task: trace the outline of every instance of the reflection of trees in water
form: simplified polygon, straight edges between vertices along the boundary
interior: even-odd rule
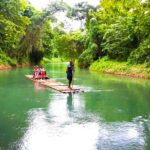
[[[70,111],[73,110],[73,106],[72,102],[73,98],[72,93],[69,93],[67,97],[67,104],[68,108]]]

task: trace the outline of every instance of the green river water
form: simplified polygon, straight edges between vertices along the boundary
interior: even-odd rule
[[[0,150],[149,150],[150,148],[150,80],[136,79],[93,73],[86,70],[82,70],[76,69],[74,81],[74,87],[79,87],[84,90],[84,93],[74,94],[62,94],[47,88],[42,87],[36,83],[26,79],[24,75],[32,73],[32,68],[19,69],[4,71],[0,71]],[[45,66],[48,76],[66,84],[67,84],[65,70],[66,72],[66,64],[50,64]]]

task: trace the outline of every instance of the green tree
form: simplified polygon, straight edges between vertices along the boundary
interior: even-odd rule
[[[91,5],[86,2],[82,2],[75,4],[76,5],[72,8],[69,8],[67,14],[67,16],[76,20],[79,20],[81,23],[80,27],[83,28],[83,23],[85,19],[89,12],[90,12],[97,9],[99,7],[95,7]]]
[[[64,2],[62,6],[60,2],[61,1],[57,1],[49,4],[49,5],[43,12],[33,11],[32,12],[35,12],[31,18],[31,23],[28,27],[26,31],[26,34],[22,39],[20,43],[20,48],[18,58],[20,62],[22,59],[22,57],[26,57],[25,58],[29,56],[29,61],[30,59],[31,63],[35,63],[37,64],[40,62],[44,55],[51,55],[51,41],[52,37],[50,24],[49,19],[54,20],[54,19],[53,15],[58,12],[63,11],[65,10],[67,6]],[[31,9],[30,8],[30,12],[31,14]]]
[[[67,59],[71,59],[73,60],[77,59],[82,52],[84,48],[84,42],[82,37],[83,35],[79,32],[72,32],[65,34],[67,33],[62,32],[58,31],[60,32],[55,33],[53,43],[54,49],[57,50],[57,51],[59,55],[60,56]]]
[[[131,63],[143,63],[149,61],[149,47],[150,23],[150,4],[149,0],[142,1],[138,0],[129,1],[121,0],[115,1],[117,0],[102,0],[100,3],[100,9],[96,11],[91,12],[87,15],[86,22],[86,38],[87,36],[85,51],[81,55],[79,60],[81,65],[85,64],[87,67],[86,62],[90,65],[93,61],[102,57],[105,55],[109,56],[110,59],[116,59],[120,61],[128,61]],[[88,63],[88,58],[90,60]]]
[[[24,0],[9,0],[5,1],[4,0],[0,1],[0,49],[5,52],[12,57],[16,55],[18,46],[19,44],[20,38],[25,34],[25,30],[27,26],[28,26],[30,22],[29,18],[23,15],[24,12],[27,6],[27,2]]]

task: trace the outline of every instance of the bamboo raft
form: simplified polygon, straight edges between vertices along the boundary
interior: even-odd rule
[[[78,88],[71,88],[73,89],[68,88],[68,86],[64,84],[53,79],[49,79],[49,78],[41,80],[42,79],[35,79],[34,80],[33,75],[25,75],[27,79],[29,79],[35,82],[37,82],[41,85],[52,89],[59,92],[64,93],[75,93],[84,92],[84,91]]]

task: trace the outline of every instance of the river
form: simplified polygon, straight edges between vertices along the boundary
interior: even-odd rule
[[[42,87],[36,83],[26,79],[24,75],[32,73],[32,68],[21,68],[13,70],[0,71],[0,150],[149,150],[150,148],[150,80],[129,78],[95,73],[84,70],[76,69],[73,83],[75,87],[79,87],[84,90],[84,93],[74,94],[62,94],[47,88]],[[48,76],[66,84],[67,84],[65,70],[66,72],[66,64],[49,64],[44,68],[46,68]]]

